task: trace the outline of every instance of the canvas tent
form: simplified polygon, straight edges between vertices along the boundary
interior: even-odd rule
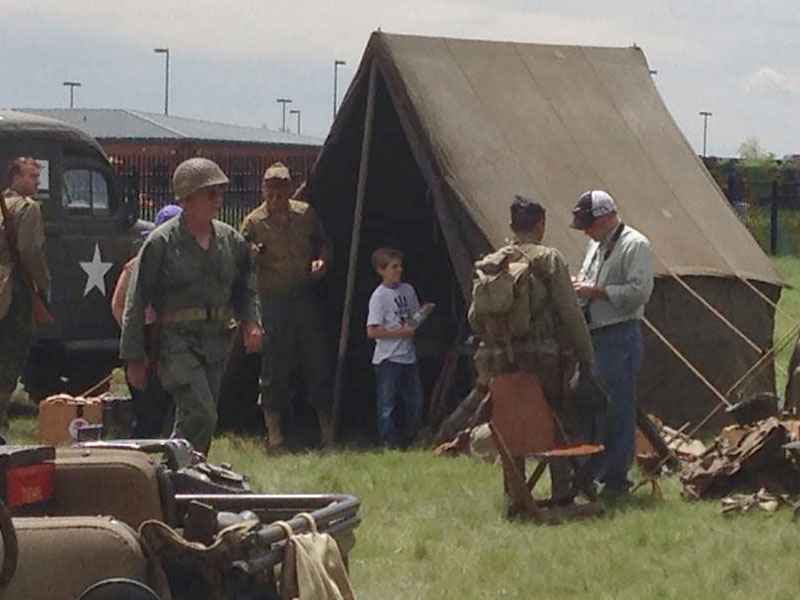
[[[364,335],[364,321],[369,294],[378,281],[368,261],[375,247],[394,244],[406,252],[406,274],[424,299],[438,302],[439,309],[418,343],[429,388],[448,348],[464,335],[463,315],[470,288],[472,261],[508,237],[508,207],[515,194],[523,194],[543,203],[548,209],[546,243],[562,250],[574,272],[582,257],[587,239],[568,227],[572,206],[583,191],[600,188],[616,198],[623,220],[649,236],[656,256],[657,284],[646,317],[722,392],[751,366],[759,354],[686,289],[677,275],[761,349],[771,347],[774,310],[767,300],[777,301],[784,281],[745,229],[671,118],[654,85],[643,52],[638,48],[598,48],[421,37],[377,32],[371,36],[360,65],[311,175],[309,193],[337,247],[324,292],[332,339],[340,339],[344,325],[341,413],[345,422],[371,419],[370,343]],[[700,419],[717,400],[664,344],[647,330],[645,362],[640,383],[640,402],[674,424]],[[769,365],[742,392],[772,390],[774,373]],[[359,230],[352,271],[352,304],[347,307],[348,269],[354,222]],[[364,206],[356,206],[361,178]],[[468,370],[463,364],[457,380],[463,381]]]

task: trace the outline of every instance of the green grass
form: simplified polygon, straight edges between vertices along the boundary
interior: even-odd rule
[[[786,508],[773,515],[759,513],[730,519],[720,516],[718,502],[690,503],[680,499],[677,480],[663,480],[663,500],[641,490],[634,498],[611,509],[604,518],[545,526],[505,521],[500,468],[465,458],[442,458],[426,452],[312,452],[276,457],[267,456],[257,440],[236,436],[223,436],[214,441],[212,460],[231,462],[237,470],[251,474],[252,488],[268,492],[351,492],[361,497],[363,522],[357,531],[357,543],[350,557],[352,583],[360,599],[390,600],[458,598],[569,599],[573,598],[624,599],[795,598],[800,581],[795,559],[800,553],[800,533]],[[16,419],[11,426],[14,441],[32,440],[35,428],[33,419]]]
[[[500,468],[465,458],[440,458],[426,452],[310,452],[277,457],[267,456],[257,439],[224,435],[213,442],[212,461],[231,463],[238,471],[250,474],[253,489],[268,492],[350,492],[361,497],[363,522],[357,531],[357,543],[350,557],[351,576],[358,598],[370,600],[466,598],[569,599],[573,598],[620,599],[794,599],[800,586],[800,571],[795,567],[800,550],[800,529],[790,521],[791,512],[785,508],[770,516],[761,512],[733,518],[721,517],[718,502],[686,502],[680,498],[677,479],[662,480],[663,499],[641,489],[634,498],[612,507],[603,518],[545,526],[505,521]],[[780,256],[775,262],[789,283],[800,289],[800,259]],[[35,440],[35,421],[29,418],[12,421],[11,438],[18,443]],[[786,289],[780,303],[787,312],[800,316],[800,291]],[[776,339],[791,327],[788,318],[776,316]],[[778,357],[783,364],[788,363],[790,348]]]
[[[776,343],[787,334],[800,318],[800,257],[784,255],[773,258],[774,263],[786,281],[792,287],[786,288],[782,291],[779,307],[787,314],[777,311],[775,319],[774,339]],[[794,347],[794,343],[788,343],[778,355],[775,361],[786,370]],[[778,394],[782,396],[786,385],[786,374],[780,369],[776,369],[776,387]]]

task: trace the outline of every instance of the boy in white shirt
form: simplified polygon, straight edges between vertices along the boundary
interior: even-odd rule
[[[378,434],[381,445],[395,447],[412,441],[421,424],[423,405],[423,391],[417,363],[413,337],[419,324],[435,306],[430,302],[421,307],[413,286],[401,281],[403,254],[399,249],[379,248],[372,254],[372,263],[383,282],[377,287],[370,298],[367,322],[367,336],[376,341],[373,360],[376,377],[376,397]],[[394,412],[399,398],[404,415],[405,433],[402,440],[398,434]]]

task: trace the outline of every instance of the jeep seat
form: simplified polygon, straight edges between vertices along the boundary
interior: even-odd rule
[[[162,505],[163,489],[168,484],[159,473],[159,457],[136,450],[113,449],[59,448],[56,453],[55,468],[55,496],[46,513],[55,516],[83,516],[102,515],[114,517],[136,529],[143,521],[151,519],[164,520],[166,511]]]
[[[102,580],[114,577],[124,577],[147,584],[147,561],[136,533],[126,524],[108,517],[82,517],[36,517],[14,518],[13,523],[17,534],[19,551],[17,567],[6,590],[2,594],[3,600],[75,600],[90,586]]]

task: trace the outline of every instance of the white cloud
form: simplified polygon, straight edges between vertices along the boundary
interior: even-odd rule
[[[744,89],[748,92],[771,92],[775,91],[788,92],[793,94],[800,93],[800,76],[789,75],[780,70],[770,67],[764,66],[747,76],[744,82]]]
[[[551,43],[625,46],[636,41],[645,50],[690,51],[686,36],[654,27],[644,29],[637,20],[624,12],[610,11],[606,14],[583,10],[571,12],[523,7],[503,7],[490,3],[468,0],[356,0],[343,1],[299,0],[278,4],[261,0],[84,0],[78,3],[59,0],[38,0],[34,6],[27,0],[9,0],[3,14],[29,21],[35,15],[50,28],[66,29],[87,42],[118,43],[122,41],[148,49],[156,45],[167,45],[185,54],[226,59],[287,57],[317,59],[335,54],[359,55],[369,32],[379,28],[389,32]]]

